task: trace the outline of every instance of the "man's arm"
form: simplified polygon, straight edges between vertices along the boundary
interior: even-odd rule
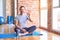
[[[27,13],[28,19],[30,22],[33,22],[30,17],[30,13]]]
[[[15,27],[19,27],[18,22],[18,20],[14,20],[14,23]]]

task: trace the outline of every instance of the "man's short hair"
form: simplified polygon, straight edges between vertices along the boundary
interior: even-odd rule
[[[26,8],[24,6],[20,6],[20,11],[22,7],[23,9],[23,7]]]

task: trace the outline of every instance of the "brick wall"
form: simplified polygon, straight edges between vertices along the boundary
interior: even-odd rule
[[[39,26],[39,0],[18,0],[18,13],[19,11],[19,7],[23,5],[23,7],[24,5],[27,11],[29,10],[30,12],[30,16],[32,20],[37,27]],[[27,24],[27,25],[31,26],[33,24],[28,21]]]
[[[11,0],[6,0],[6,22],[7,20],[7,16],[11,15]]]
[[[6,0],[6,19],[7,21],[7,16],[14,16],[14,0]]]
[[[11,15],[11,0],[6,0],[6,16]]]
[[[39,0],[18,0],[18,13],[19,11],[19,7],[23,5],[24,7],[25,5],[26,10],[29,10],[30,12],[30,16],[32,20],[37,27],[39,26]],[[12,12],[11,11],[12,6],[11,5],[11,0],[6,0],[6,19],[9,14],[10,16]],[[27,25],[31,26],[33,24],[28,21],[27,24]]]

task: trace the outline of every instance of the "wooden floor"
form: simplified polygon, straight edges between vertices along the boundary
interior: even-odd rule
[[[58,35],[51,33],[48,32],[48,37],[49,38],[45,39],[47,37],[43,36],[34,36],[26,37],[22,37],[18,39],[14,38],[9,38],[11,39],[7,38],[9,39],[0,39],[1,40],[52,40],[52,35],[57,36],[59,36],[60,38],[60,35]],[[6,25],[0,25],[0,33],[9,33],[9,27]],[[41,32],[39,31],[43,32],[45,31],[42,31],[42,29],[37,28],[36,31]],[[12,27],[10,31],[10,32],[14,32],[14,29],[13,31],[14,27]],[[3,29],[5,30],[2,30]],[[45,34],[46,33],[44,33],[44,34]],[[53,40],[54,40],[54,39],[53,38]]]

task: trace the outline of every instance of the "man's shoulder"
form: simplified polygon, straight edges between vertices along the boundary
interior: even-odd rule
[[[18,15],[14,18],[19,18],[21,16],[19,15]]]
[[[20,16],[19,14],[15,17]]]

